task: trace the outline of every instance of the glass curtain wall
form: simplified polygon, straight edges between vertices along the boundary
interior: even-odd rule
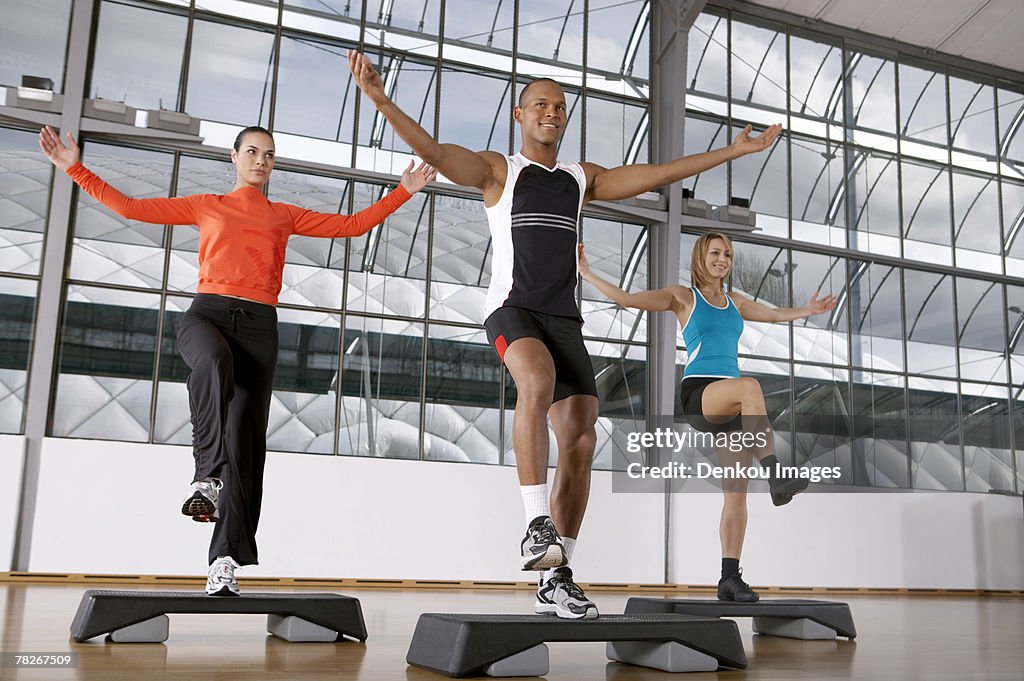
[[[748,199],[758,214],[758,232],[737,237],[732,289],[770,306],[803,305],[814,291],[831,292],[840,300],[835,312],[787,324],[749,324],[741,342],[741,371],[760,378],[785,454],[798,464],[844,465],[846,484],[944,490],[1019,491],[1021,462],[1013,456],[1023,440],[1019,335],[1024,324],[1017,280],[1024,272],[1019,234],[1023,214],[1024,102],[1020,85],[930,62],[874,54],[798,25],[776,23],[709,6],[690,31],[685,125],[687,152],[703,151],[725,143],[748,122],[758,130],[779,121],[789,132],[770,153],[749,156],[686,182],[696,196],[717,205],[734,196]],[[697,236],[684,234],[681,256],[683,282],[688,284],[690,249]]]
[[[274,130],[279,161],[268,187],[268,198],[321,211],[351,213],[368,206],[389,190],[412,157],[409,148],[356,90],[345,62],[350,48],[369,53],[397,104],[442,141],[511,154],[520,146],[511,113],[520,89],[533,78],[550,77],[565,85],[570,117],[559,158],[613,165],[648,161],[650,2],[562,1],[545,3],[471,0],[284,0],[280,2],[98,0],[85,91],[89,99],[115,100],[139,109],[181,111],[201,120],[199,139],[139,141],[129,125],[81,135],[85,164],[118,189],[137,198],[230,192],[234,178],[227,151],[240,127],[259,124]],[[281,348],[268,434],[271,449],[297,452],[511,464],[510,428],[515,389],[482,332],[482,306],[490,274],[491,242],[479,194],[444,182],[418,195],[367,236],[351,239],[292,238],[288,247],[279,309]],[[119,218],[79,191],[72,210],[73,232],[65,288],[51,436],[182,444],[191,442],[184,367],[176,348],[176,329],[196,289],[198,233],[195,227],[148,225]],[[29,131],[1,129],[0,284],[6,345],[0,376],[0,431],[18,432],[51,170]],[[644,418],[647,346],[646,318],[610,307],[593,291],[581,290],[587,336],[603,393],[598,466],[610,467],[612,437],[622,419]],[[61,75],[66,39],[56,40],[53,24],[66,29],[71,1],[15,2],[15,41],[1,41],[0,82],[11,86],[22,72]],[[647,285],[646,227],[587,213],[581,228],[593,247],[591,259],[605,275],[638,287]]]

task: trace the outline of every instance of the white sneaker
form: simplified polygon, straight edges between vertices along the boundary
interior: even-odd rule
[[[189,491],[189,495],[183,504],[181,512],[198,522],[212,522],[219,518],[218,509],[219,492],[223,484],[218,478],[206,478],[191,484]]]
[[[235,570],[240,567],[231,557],[223,556],[218,558],[210,565],[205,593],[212,596],[240,596],[240,591],[235,575]]]
[[[554,570],[553,576],[547,580],[541,578],[537,594],[537,600],[535,604],[535,612],[539,614],[549,614],[565,619],[596,619],[599,615],[597,607],[574,581],[572,572],[569,567],[561,567]]]

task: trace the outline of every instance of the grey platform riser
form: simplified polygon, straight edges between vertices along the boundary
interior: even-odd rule
[[[267,622],[267,632],[277,637],[290,642],[333,642],[339,639],[338,632],[296,616],[284,616],[269,614]]]
[[[760,616],[753,618],[753,631],[759,634],[807,640],[835,640],[837,636],[835,630],[807,618],[785,618]]]
[[[521,652],[498,661],[490,665],[484,669],[484,674],[493,677],[509,677],[542,676],[548,674],[550,669],[549,660],[549,651],[546,644],[539,644]]]
[[[108,641],[116,643],[164,643],[169,637],[169,619],[167,615],[160,615],[150,619],[110,632],[107,637]]]
[[[675,642],[619,641],[606,643],[606,655],[610,660],[635,665],[653,668],[672,673],[687,672],[707,672],[716,671],[720,665],[714,657]]]

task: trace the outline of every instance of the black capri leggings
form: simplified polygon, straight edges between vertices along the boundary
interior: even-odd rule
[[[220,478],[223,483],[218,504],[219,519],[215,525],[209,551],[210,563],[220,556],[230,556],[242,565],[258,564],[258,555],[255,537],[261,509],[268,420],[278,349],[277,315],[274,306],[218,295],[198,294],[182,318],[177,335],[179,351],[191,371],[187,381],[192,426],[196,481],[209,477]]]

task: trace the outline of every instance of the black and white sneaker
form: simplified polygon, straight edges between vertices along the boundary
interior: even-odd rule
[[[525,571],[551,569],[566,565],[568,561],[562,542],[549,516],[539,516],[530,523],[521,545],[522,558],[521,563],[521,569]]]
[[[219,518],[218,509],[219,492],[224,484],[217,478],[206,478],[191,484],[189,491],[189,495],[183,504],[181,511],[183,515],[190,516],[195,522],[213,522]]]
[[[546,581],[542,578],[538,589],[535,607],[535,612],[539,614],[551,614],[563,619],[596,619],[599,615],[596,605],[588,599],[582,590],[573,580],[573,575],[570,567],[561,567],[553,571],[554,575]]]
[[[210,565],[205,593],[212,596],[233,597],[240,595],[240,589],[234,571],[240,567],[231,557],[223,556],[218,558]]]
[[[738,572],[730,575],[721,579],[718,585],[718,599],[724,601],[747,602],[755,602],[759,600],[759,596],[742,578],[742,569]]]

